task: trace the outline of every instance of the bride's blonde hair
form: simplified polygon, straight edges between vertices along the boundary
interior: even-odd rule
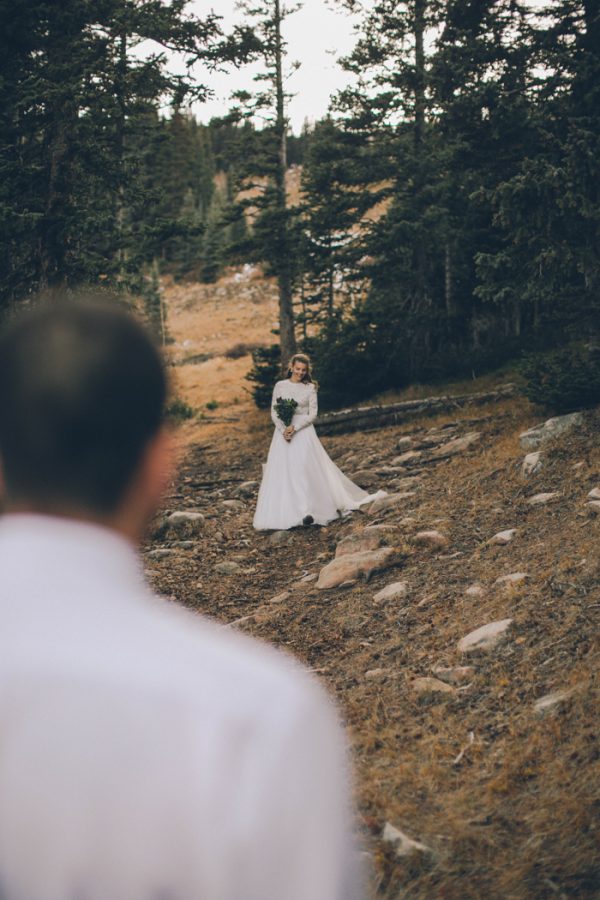
[[[289,378],[292,373],[292,368],[295,362],[299,362],[306,365],[306,372],[302,379],[302,383],[312,383],[318,390],[318,383],[312,378],[312,364],[309,356],[303,353],[294,353],[289,361],[287,369],[287,377]]]

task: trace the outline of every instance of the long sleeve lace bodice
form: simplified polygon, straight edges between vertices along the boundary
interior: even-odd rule
[[[276,383],[272,396],[271,409],[271,417],[276,429],[282,433],[285,431],[285,426],[278,417],[275,403],[278,398],[295,400],[298,404],[292,422],[296,432],[312,424],[316,419],[318,412],[318,405],[317,392],[313,383],[294,383],[287,379]]]

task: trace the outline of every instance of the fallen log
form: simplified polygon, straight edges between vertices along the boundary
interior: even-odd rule
[[[504,400],[517,394],[517,385],[507,384],[493,391],[456,396],[446,395],[372,406],[357,407],[320,415],[315,422],[320,434],[330,435],[359,430],[363,431],[376,429],[395,424],[426,415],[434,415],[470,405],[477,405]]]

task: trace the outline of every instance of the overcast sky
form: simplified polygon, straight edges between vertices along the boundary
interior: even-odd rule
[[[289,102],[288,113],[294,133],[299,133],[305,118],[314,121],[326,113],[330,96],[347,83],[347,76],[336,63],[336,59],[350,50],[354,43],[351,19],[346,15],[331,9],[324,0],[304,0],[302,9],[287,18],[284,24],[284,36],[288,43],[289,60],[299,60],[302,64],[287,85],[296,96]],[[228,107],[228,96],[232,90],[252,87],[252,68],[246,67],[226,74],[217,73],[206,77],[207,83],[215,90],[216,96],[214,102],[193,106],[196,117],[201,121],[207,122],[211,117],[224,114]],[[222,17],[224,28],[242,19],[241,13],[236,10],[236,0],[192,0],[189,8],[201,16],[212,9]]]

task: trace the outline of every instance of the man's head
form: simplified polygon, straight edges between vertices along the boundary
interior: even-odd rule
[[[148,452],[159,436],[166,391],[165,373],[158,351],[135,319],[111,302],[81,301],[42,304],[5,330],[0,339],[0,450],[6,501],[10,508],[109,520],[119,512],[134,484]]]

